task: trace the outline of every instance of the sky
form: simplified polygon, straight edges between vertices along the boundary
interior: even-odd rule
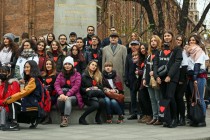
[[[197,9],[199,12],[199,16],[200,18],[205,8],[208,4],[210,1],[210,0],[197,0]],[[210,9],[203,24],[206,24],[208,29],[210,29]],[[180,3],[181,3],[184,1],[182,0],[176,0]]]

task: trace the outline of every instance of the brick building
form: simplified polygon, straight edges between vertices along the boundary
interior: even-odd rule
[[[23,32],[27,32],[31,35],[39,36],[40,35],[44,35],[50,32],[53,32],[54,14],[54,0],[0,0],[1,13],[0,18],[0,40],[5,33],[12,32],[19,37]],[[138,3],[130,1],[118,0],[97,0],[97,5],[96,9],[97,15],[97,33],[101,39],[105,38],[109,35],[108,31],[110,27],[115,26],[119,33],[125,45],[128,40],[131,33],[134,31],[144,35],[141,36],[143,41],[147,41],[152,33],[148,31],[143,34],[145,30],[149,25],[147,14],[142,6]],[[162,1],[164,17],[166,29],[169,29],[177,33],[176,27],[177,25],[177,20],[179,16],[177,11],[181,10],[179,6],[176,2],[176,0],[164,0]],[[150,0],[151,5],[154,13],[153,12],[154,17],[157,17],[157,13],[155,9],[155,0]],[[194,22],[188,21],[187,31],[191,31],[194,26]],[[155,18],[156,22],[159,19]],[[189,34],[189,32],[186,33]]]

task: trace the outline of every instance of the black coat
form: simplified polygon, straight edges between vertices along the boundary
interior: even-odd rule
[[[48,57],[55,62],[56,66],[56,71],[57,73],[61,72],[63,66],[63,62],[65,58],[65,56],[61,53],[62,54],[58,54],[57,58],[58,56],[58,58],[56,62],[54,60],[54,54],[52,52],[48,51],[47,54]]]
[[[89,61],[90,62],[92,60],[97,60],[98,62],[98,64],[101,71],[102,69],[102,50],[98,47],[97,49],[93,49],[90,47],[87,51],[86,61],[87,65]]]
[[[161,65],[165,65],[167,64],[168,71],[167,76],[169,76],[173,82],[177,82],[179,81],[180,67],[183,57],[182,59],[182,49],[180,47],[176,47],[172,50],[170,54],[166,55],[164,54],[164,50],[169,50],[169,48],[165,47],[164,48],[161,52],[160,50],[159,56],[158,54],[156,58],[155,56],[154,63],[154,74],[155,80],[158,76],[159,78],[158,72],[157,72],[159,67],[163,66]],[[163,80],[166,78],[164,77],[159,77]],[[169,61],[165,60],[168,59],[169,59]],[[167,63],[168,61],[168,65]]]

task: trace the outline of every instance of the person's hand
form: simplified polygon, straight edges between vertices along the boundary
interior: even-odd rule
[[[86,88],[86,91],[92,90],[90,88]]]
[[[171,80],[169,76],[168,75],[165,79],[165,82],[170,82],[170,80]]]
[[[179,85],[182,85],[183,83],[184,82],[179,82]]]
[[[158,78],[156,80],[158,84],[161,84],[161,80],[160,77],[156,77]]]
[[[198,86],[197,85],[197,80],[195,80],[194,83],[194,85]]]
[[[98,89],[98,87],[96,86],[91,87],[94,89]]]
[[[65,96],[64,99],[64,101],[66,101],[68,97],[69,96]]]
[[[109,90],[113,93],[116,93],[116,90],[113,89]]]
[[[135,74],[138,75],[138,70],[137,71],[136,69]]]
[[[25,84],[25,80],[24,79],[20,79],[19,82],[21,84]]]
[[[61,101],[65,101],[65,96],[66,95],[62,94],[57,98]]]
[[[146,80],[143,80],[142,84],[143,82],[143,86],[146,86]]]
[[[150,71],[149,75],[152,76],[153,76],[154,72],[152,71]]]

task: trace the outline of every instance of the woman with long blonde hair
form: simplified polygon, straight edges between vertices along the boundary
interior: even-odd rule
[[[101,124],[102,122],[100,118],[101,113],[103,108],[105,108],[105,101],[104,99],[105,95],[103,91],[102,82],[102,75],[99,69],[97,61],[93,60],[89,62],[86,68],[86,69],[82,75],[81,92],[84,102],[87,106],[89,106],[86,110],[82,115],[79,120],[79,124],[88,125],[88,124],[85,119],[87,115],[88,115],[94,111],[97,110],[96,116],[95,117],[95,121],[97,124]]]

